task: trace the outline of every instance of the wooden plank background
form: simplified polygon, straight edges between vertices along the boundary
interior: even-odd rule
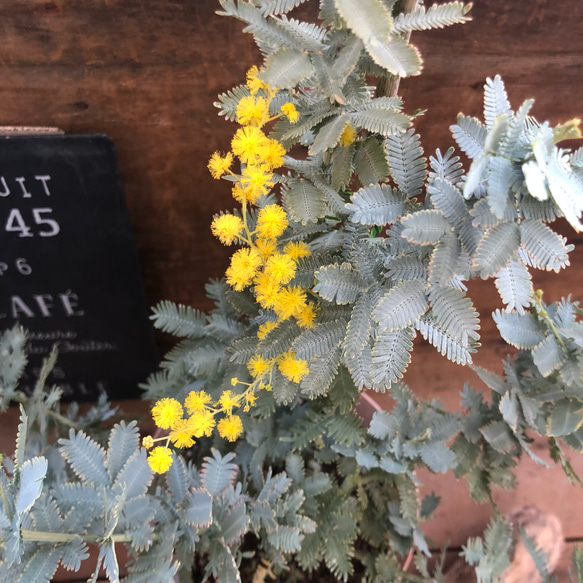
[[[211,179],[205,166],[214,149],[227,149],[235,126],[217,117],[216,95],[243,81],[246,69],[261,60],[250,35],[241,33],[241,23],[215,15],[217,0],[3,0],[0,4],[0,125],[57,126],[70,133],[107,132],[115,141],[149,304],[167,299],[205,309],[210,307],[203,287],[208,278],[223,275],[229,252],[213,239],[208,228],[213,214],[233,205],[227,185]],[[501,73],[515,109],[528,97],[535,97],[534,115],[553,124],[583,115],[580,97],[583,93],[583,3],[579,0],[532,0],[512,3],[505,0],[476,0],[471,23],[442,30],[413,34],[412,42],[419,47],[425,59],[424,74],[401,82],[406,111],[428,109],[417,125],[427,154],[454,145],[448,130],[459,111],[481,117],[482,87],[486,77]],[[518,469],[521,486],[516,492],[499,494],[503,511],[526,500],[559,513],[569,538],[583,537],[583,495],[567,483],[559,470],[539,471],[527,460]],[[467,499],[463,482],[426,475],[426,486],[444,494],[444,502],[427,532],[438,542],[458,543],[483,529],[490,513],[487,506],[474,507]],[[420,396],[441,398],[449,408],[456,407],[464,380],[480,386],[472,372],[444,361],[433,349],[419,342],[406,381]],[[471,284],[474,301],[483,318],[483,346],[475,362],[496,371],[507,349],[497,338],[489,314],[501,304],[492,281]],[[571,256],[574,267],[561,274],[537,274],[534,281],[551,301],[569,292],[581,300],[582,236],[561,227],[577,247]],[[5,452],[16,423],[1,425]],[[583,472],[581,456],[572,462]],[[302,7],[301,14],[313,14],[313,9]],[[380,403],[388,405],[388,396],[379,396]],[[168,347],[170,341],[161,337],[162,347]]]

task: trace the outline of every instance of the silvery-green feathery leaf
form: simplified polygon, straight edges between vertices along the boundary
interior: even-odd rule
[[[539,269],[558,272],[563,268],[569,265],[568,253],[574,249],[574,245],[566,245],[566,239],[556,233],[540,221],[524,220],[520,225],[521,238],[522,244],[528,253],[534,265]]]
[[[28,429],[28,417],[21,403],[19,406],[20,410],[20,414],[15,446],[14,463],[14,482],[18,484],[20,470],[24,464],[26,444]]]
[[[525,129],[527,118],[531,108],[534,103],[534,99],[528,99],[522,103],[515,115],[512,118],[509,123],[508,128],[501,150],[501,154],[508,157],[516,159],[516,153],[521,149],[521,138]]]
[[[363,187],[351,196],[351,202],[346,204],[346,208],[350,213],[349,220],[358,223],[365,225],[378,225],[380,226],[392,223],[405,213],[406,206],[402,196],[397,191],[393,191],[389,186],[382,184],[374,184],[374,185]]]
[[[429,160],[431,171],[429,174],[429,182],[433,183],[437,178],[448,182],[456,186],[464,172],[459,157],[454,155],[455,151],[453,147],[450,147],[443,156],[438,148],[436,151],[436,157],[430,156]]]
[[[545,173],[539,166],[535,160],[531,160],[522,164],[522,168],[527,188],[531,196],[540,201],[544,201],[548,199],[547,183]]]
[[[64,550],[60,547],[52,547],[46,545],[39,546],[24,568],[19,578],[12,580],[16,583],[50,583],[55,573]]]
[[[470,209],[469,213],[473,218],[472,225],[476,227],[488,228],[496,226],[499,222],[505,222],[514,221],[516,218],[516,212],[512,205],[508,204],[505,207],[504,215],[500,218],[493,214],[489,201],[486,199],[481,199]]]
[[[337,191],[348,187],[354,168],[354,157],[356,149],[356,145],[354,143],[348,146],[342,146],[335,148],[332,154],[331,181],[331,187]]]
[[[326,150],[334,148],[338,143],[348,121],[347,116],[340,115],[333,118],[321,126],[309,150],[310,155],[314,155]]]
[[[288,181],[284,186],[282,200],[284,208],[293,220],[304,224],[317,221],[319,219],[324,217],[326,212],[326,201],[322,192],[315,187],[310,181],[299,178],[295,178]]]
[[[461,112],[457,118],[457,124],[450,126],[450,130],[459,147],[464,151],[469,158],[474,159],[479,157],[483,153],[487,130],[479,120],[473,117],[464,116]]]
[[[401,77],[412,76],[420,74],[422,67],[422,61],[421,56],[416,47],[407,43],[402,37],[392,35],[387,39],[380,42],[365,42],[365,49],[375,63],[390,73]]]
[[[566,354],[561,347],[554,336],[549,335],[537,346],[532,351],[532,356],[533,360],[543,377],[546,377],[559,368],[566,359]]]
[[[222,518],[218,524],[221,536],[227,546],[231,546],[242,538],[247,530],[247,526],[249,522],[249,517],[246,513],[245,503],[241,501],[229,509],[226,515]]]
[[[283,376],[277,368],[273,373],[272,383],[273,389],[272,391],[275,402],[279,405],[289,406],[293,403],[297,396],[299,391],[299,384]]]
[[[188,352],[185,356],[184,361],[188,368],[189,373],[196,376],[198,375],[203,376],[213,373],[217,368],[224,357],[224,351],[225,347],[223,343],[210,341],[206,344]]]
[[[424,210],[409,214],[400,219],[404,227],[401,236],[410,242],[422,245],[434,245],[451,229],[451,225],[440,211],[436,210]]]
[[[373,318],[379,325],[380,332],[390,332],[399,330],[405,328],[413,323],[427,310],[428,306],[426,295],[427,286],[425,280],[407,280],[398,284],[383,295],[373,312]]]
[[[328,434],[335,441],[333,443],[351,446],[356,446],[361,444],[364,434],[364,430],[362,427],[362,418],[354,411],[350,411],[346,414],[341,416],[337,415],[329,417],[327,424]],[[325,492],[330,486],[330,477],[326,474],[319,474],[320,481],[324,481],[324,488],[320,489]],[[309,495],[307,484],[304,487],[306,495]]]
[[[317,293],[323,298],[327,300],[341,305],[355,302],[357,297],[360,292],[365,290],[368,286],[358,271],[354,270],[352,266],[348,263],[336,264],[320,268],[315,275],[316,283],[313,289]]]
[[[214,448],[211,451],[213,457],[208,456],[204,458],[204,462],[200,471],[201,485],[213,496],[219,496],[228,486],[232,485],[239,470],[238,466],[231,462],[236,455],[231,452],[222,457],[219,451]]]
[[[520,525],[519,529],[520,537],[528,553],[534,564],[543,583],[551,583],[549,572],[549,558],[545,550],[541,548],[534,537],[527,534],[524,527]]]
[[[349,39],[336,56],[333,65],[333,72],[337,79],[343,84],[344,84],[349,76],[354,71],[364,47],[363,43],[357,36],[351,35]]]
[[[503,303],[506,304],[506,311],[516,310],[519,314],[523,315],[530,304],[534,293],[531,276],[526,266],[521,262],[516,260],[512,260],[504,267],[500,269],[496,275],[495,283]]]
[[[424,262],[416,255],[405,255],[393,258],[389,257],[385,263],[385,267],[387,270],[387,276],[395,283],[400,281],[414,279],[420,279],[426,276],[427,268]]]
[[[349,372],[356,387],[360,390],[371,387],[372,383],[371,371],[372,361],[372,352],[370,346],[365,345],[360,353],[350,357],[345,357],[343,361]]]
[[[395,331],[379,333],[376,338],[373,349],[371,373],[373,382],[373,390],[383,392],[389,388],[391,384],[398,381],[403,375],[410,362],[411,358],[410,353],[413,347],[413,341],[414,332],[410,327]]]
[[[56,532],[62,529],[63,523],[58,506],[54,498],[50,496],[43,496],[38,498],[31,513],[35,529],[41,531],[51,531]],[[8,528],[9,524],[7,520],[7,524],[3,525],[2,528]]]
[[[583,402],[571,399],[562,399],[553,405],[551,414],[548,420],[547,427],[548,435],[555,436],[565,436],[578,430],[583,423]]]
[[[125,497],[129,499],[145,494],[153,478],[153,473],[147,462],[147,454],[145,448],[138,448],[125,464],[117,476],[113,486],[122,485],[125,489]]]
[[[345,207],[345,201],[327,181],[318,176],[314,176],[310,179],[314,185],[324,196],[331,212],[338,217],[345,217],[348,213]]]
[[[470,169],[466,175],[466,179],[463,185],[463,194],[465,199],[470,199],[481,186],[486,177],[489,163],[491,156],[487,153],[483,153],[473,160]]]
[[[429,275],[429,282],[433,285],[447,285],[448,283],[455,274],[462,249],[459,239],[455,233],[449,232],[442,238],[433,251],[429,265],[428,271]]]
[[[484,87],[484,119],[488,128],[493,128],[496,119],[503,115],[511,117],[513,113],[510,106],[503,82],[500,76],[496,75],[494,79],[488,78]]]
[[[257,335],[253,334],[252,336],[248,336],[235,341],[229,346],[228,351],[230,355],[229,361],[238,364],[247,364],[251,358],[257,351],[258,341]]]
[[[230,317],[222,314],[215,313],[208,316],[208,323],[205,328],[206,335],[222,342],[230,342],[239,336],[245,330],[245,326],[235,318]]]
[[[2,385],[0,388],[4,391],[8,391],[10,388],[15,386],[20,378],[27,362],[27,358],[25,350],[26,336],[24,329],[21,326],[17,325],[7,329],[0,335],[0,354],[4,356],[0,360],[0,381]]]
[[[389,170],[386,162],[382,145],[376,137],[369,137],[363,142],[357,144],[354,160],[354,168],[355,172],[358,176],[360,183],[365,186],[382,182],[386,179]]]
[[[328,59],[321,53],[317,52],[311,54],[311,60],[314,67],[314,77],[317,82],[322,93],[329,99],[331,103],[346,104],[346,99],[340,81],[336,76],[332,65],[332,61]],[[323,147],[319,149],[314,151],[322,151]]]
[[[416,322],[416,327],[420,332],[424,339],[434,346],[441,354],[445,356],[451,361],[461,365],[472,364],[471,353],[476,352],[476,348],[471,344],[465,346],[462,342],[448,334],[446,330],[429,313]]]
[[[272,15],[283,14],[289,12],[307,0],[258,0],[260,1],[255,3],[258,5],[261,11],[265,16]]]
[[[513,169],[511,161],[506,158],[498,156],[493,156],[490,160],[488,168],[487,199],[489,205],[494,215],[499,219],[503,219],[509,202],[509,193],[513,180]]]
[[[368,293],[362,293],[357,299],[354,305],[349,323],[346,329],[346,334],[343,345],[343,353],[345,358],[352,358],[360,353],[369,340],[372,325],[371,320],[373,307],[374,307],[372,295]]]
[[[347,324],[346,320],[336,320],[331,322],[317,323],[314,328],[303,331],[293,343],[290,349],[295,353],[297,358],[308,360],[314,357],[327,353],[340,345],[346,334]]]
[[[278,326],[267,333],[264,339],[262,339],[259,345],[259,349],[262,356],[266,358],[273,358],[287,351],[295,338],[300,334],[301,330],[295,321],[288,319],[278,324]]]
[[[330,264],[334,262],[334,256],[327,253],[320,254],[314,253],[309,256],[301,258],[297,261],[297,266],[294,278],[290,281],[290,285],[308,288],[313,286],[315,279],[315,273],[322,267]]]
[[[403,132],[410,127],[411,123],[409,116],[396,110],[391,104],[395,99],[386,97],[373,100],[361,105],[353,106],[351,111],[346,115],[353,126],[358,129],[365,129],[372,133],[381,135],[386,137],[394,134]]]
[[[330,103],[328,99],[323,99],[317,104],[309,109],[309,117],[303,118],[302,116],[297,123],[293,124],[284,123],[280,121],[275,127],[270,137],[279,141],[287,148],[294,144],[300,138],[325,119],[337,115],[337,109]],[[300,172],[310,169],[314,167],[311,160],[306,161],[294,161],[292,168]]]
[[[509,118],[507,114],[497,116],[492,126],[487,132],[484,147],[484,153],[487,155],[497,155],[499,154],[507,132],[509,122]]]
[[[298,552],[301,547],[301,543],[304,538],[297,527],[286,525],[279,525],[277,529],[268,536],[268,541],[276,548],[284,552],[293,553]]]
[[[419,135],[415,133],[414,127],[403,133],[399,132],[388,137],[384,143],[384,147],[391,176],[402,193],[408,198],[419,196],[422,192],[427,176],[427,162],[424,157]]]
[[[480,242],[476,251],[473,264],[473,268],[480,272],[481,279],[486,279],[496,274],[500,269],[508,264],[514,257],[517,251],[521,241],[521,232],[518,226],[513,222],[500,223],[485,233]]]
[[[284,14],[280,17],[273,20],[283,29],[296,39],[303,49],[307,51],[321,51],[325,48],[324,39],[326,34],[326,30],[313,23],[299,21],[293,18],[288,19]]]
[[[439,28],[469,21],[471,18],[467,14],[472,5],[465,5],[461,2],[456,1],[438,5],[434,4],[427,9],[421,5],[412,12],[406,14],[402,13],[397,16],[394,21],[394,32],[401,33]]]
[[[420,449],[420,455],[422,460],[432,472],[446,473],[447,471],[455,466],[455,455],[447,446],[443,441],[435,441],[422,445]]]
[[[195,338],[203,336],[206,323],[206,316],[200,311],[181,304],[175,304],[169,301],[161,301],[158,305],[153,308],[153,313],[151,317],[155,327],[165,332],[173,334],[180,337]]]
[[[493,422],[481,428],[480,431],[490,446],[500,453],[508,453],[517,446],[516,442],[513,437],[506,423],[501,421]]]
[[[464,293],[459,290],[448,287],[433,287],[430,291],[431,314],[442,327],[445,332],[453,338],[461,342],[464,346],[468,346],[470,342],[479,340],[479,317],[470,299],[465,297]]]
[[[30,509],[41,494],[48,467],[47,460],[45,457],[36,457],[24,462],[20,468],[19,477],[19,487],[15,503],[15,509],[18,514],[23,514],[29,511]]]
[[[548,199],[543,201],[540,201],[527,194],[527,195],[522,196],[518,202],[518,207],[522,215],[525,219],[538,220],[549,222],[556,220],[556,218],[563,216],[561,212],[554,203],[553,201]]]
[[[140,441],[140,437],[136,421],[132,421],[128,424],[123,420],[115,425],[111,431],[108,442],[107,461],[107,467],[110,478],[114,480],[129,458],[139,449]]]
[[[81,431],[76,433],[71,428],[68,439],[61,438],[59,442],[61,454],[68,461],[76,475],[84,482],[95,485],[107,486],[111,482],[106,467],[106,457],[105,452],[100,445]]]
[[[468,214],[461,190],[447,181],[440,178],[435,178],[427,188],[431,203],[437,210],[441,211],[448,221],[454,225],[467,218]]]
[[[544,340],[546,331],[542,324],[528,312],[521,314],[517,312],[504,312],[497,309],[492,315],[503,339],[511,345],[521,349],[531,349],[536,347]]]
[[[237,117],[236,110],[241,99],[250,95],[250,91],[246,85],[240,85],[218,96],[218,101],[213,103],[214,106],[220,110],[219,115],[224,116],[227,121],[236,121]]]
[[[314,68],[308,56],[303,52],[299,50],[286,48],[284,47],[269,55],[265,61],[265,67],[260,74],[260,78],[266,83],[272,87],[276,87],[280,89],[292,88],[300,82],[309,77],[314,73]]]
[[[338,346],[325,353],[310,360],[308,364],[309,368],[309,374],[301,381],[300,386],[301,393],[309,399],[313,399],[326,394],[332,383],[337,373],[341,358],[341,352]]]
[[[393,29],[393,20],[391,15],[381,0],[364,0],[357,5],[349,0],[334,0],[335,7],[348,26],[349,29],[366,44],[373,42],[381,42],[389,37]]]

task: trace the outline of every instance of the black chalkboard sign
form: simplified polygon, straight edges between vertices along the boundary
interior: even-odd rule
[[[43,359],[55,345],[59,353],[57,365],[48,382],[62,386],[65,397],[92,401],[102,389],[115,399],[132,398],[139,394],[137,386],[157,364],[157,357],[113,144],[109,137],[101,135],[0,136],[0,328],[5,329],[19,322],[28,330],[29,365],[22,383],[26,391],[33,386]]]

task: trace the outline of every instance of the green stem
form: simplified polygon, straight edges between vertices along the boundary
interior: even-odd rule
[[[23,541],[32,542],[63,543],[70,542],[78,538],[85,542],[92,543],[98,543],[103,539],[96,535],[81,535],[62,533],[56,533],[44,531],[38,531],[26,529],[21,529],[21,533]],[[123,534],[115,534],[108,538],[115,543],[118,542],[131,542],[132,538],[131,536]]]
[[[563,350],[567,353],[567,348],[560,334],[553,321],[548,314],[546,309],[543,304],[542,299],[543,294],[542,290],[535,290],[533,296],[533,300],[536,305],[538,309],[539,316],[547,323]]]

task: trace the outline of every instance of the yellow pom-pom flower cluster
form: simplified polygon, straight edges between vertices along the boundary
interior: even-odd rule
[[[267,195],[275,184],[274,171],[283,165],[286,152],[282,144],[265,133],[265,125],[283,116],[292,124],[299,120],[300,115],[293,102],[284,103],[278,112],[271,116],[270,109],[276,91],[259,79],[257,67],[253,67],[247,74],[248,95],[240,99],[236,109],[237,120],[240,125],[231,142],[231,151],[225,154],[214,152],[207,165],[213,178],[218,179],[225,177],[234,182],[232,195],[241,206],[240,213],[218,215],[212,220],[211,231],[224,245],[241,244],[241,248],[234,252],[225,274],[227,282],[234,290],[241,291],[250,288],[261,307],[275,314],[277,320],[260,325],[257,336],[262,341],[283,321],[293,317],[302,328],[313,328],[317,307],[308,300],[306,290],[293,283],[299,260],[310,255],[309,246],[303,242],[280,242],[289,224],[287,213],[279,204],[261,204],[261,199]],[[309,373],[307,363],[289,351],[276,358],[268,359],[259,354],[253,355],[248,364],[250,384],[233,377],[231,385],[247,387],[242,393],[226,389],[215,402],[205,391],[191,391],[183,403],[171,398],[163,398],[154,405],[152,412],[155,425],[167,433],[162,437],[146,436],[141,444],[149,450],[148,462],[154,472],[165,473],[172,463],[171,445],[177,448],[190,448],[201,436],[209,436],[216,429],[221,437],[234,442],[243,432],[243,420],[234,412],[239,408],[248,411],[255,403],[257,389],[271,390],[274,370],[293,382],[299,382]],[[256,214],[251,212],[252,204],[260,207]],[[239,173],[234,167],[238,159]],[[154,447],[158,441],[164,444]]]
[[[246,411],[255,401],[254,388],[249,384],[245,392],[238,394],[230,390],[224,391],[218,400],[214,404],[212,397],[203,390],[199,391],[191,391],[185,399],[184,406],[176,399],[164,398],[158,401],[152,409],[152,414],[155,424],[161,429],[168,430],[167,435],[155,439],[150,436],[143,437],[142,446],[149,450],[148,463],[154,472],[163,473],[168,470],[172,462],[172,451],[169,446],[171,442],[175,448],[189,448],[195,444],[196,439],[205,436],[210,436],[216,427],[221,437],[229,441],[235,441],[241,434],[243,430],[243,424],[241,418],[233,413],[234,409],[243,405]],[[154,444],[161,441],[165,444],[153,448]],[[240,384],[237,379],[233,379],[234,386]],[[217,423],[216,416],[221,416]]]

